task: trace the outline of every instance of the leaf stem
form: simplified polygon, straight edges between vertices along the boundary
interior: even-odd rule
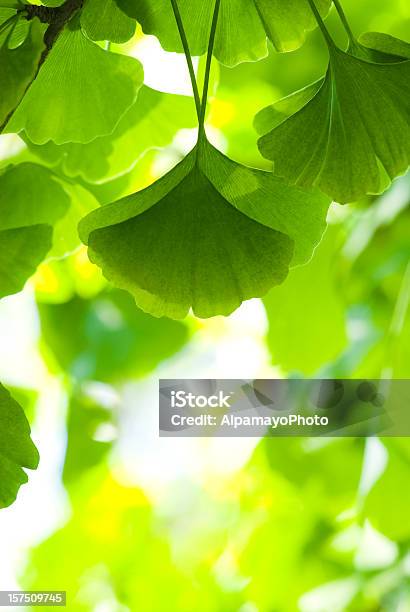
[[[347,19],[341,3],[340,0],[333,0],[336,10],[339,16],[345,30],[348,36],[351,45],[355,46],[356,44],[356,37],[355,37]]]
[[[318,25],[327,43],[328,47],[335,47],[335,44],[325,24],[315,3],[315,0],[308,0],[308,2],[317,22]]]
[[[199,121],[199,138],[204,132],[204,128],[206,109],[208,96],[210,76],[212,59],[214,47],[221,0],[215,0],[215,4],[209,41],[208,47],[204,82]]]
[[[198,120],[200,119],[201,111],[201,102],[191,55],[190,52],[189,45],[185,31],[182,20],[178,5],[177,0],[171,0],[172,7],[185,55],[189,73],[194,96]]]

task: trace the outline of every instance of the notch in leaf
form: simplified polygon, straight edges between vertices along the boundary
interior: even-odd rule
[[[256,121],[257,129],[264,130],[270,122],[270,131],[259,139],[258,145],[262,155],[274,162],[274,172],[291,183],[309,188],[317,187],[340,203],[353,201],[369,193],[380,193],[386,186],[386,182],[406,172],[410,162],[410,61],[393,61],[390,54],[378,55],[378,64],[369,60],[364,48],[351,37],[348,53],[336,47],[322,20],[313,0],[309,0],[328,46],[330,59],[328,70],[324,78],[278,103],[262,113]],[[282,121],[278,112],[283,114]]]
[[[135,102],[122,118],[112,134],[100,137],[87,144],[69,143],[62,145],[56,145],[51,142],[41,146],[34,145],[25,137],[26,143],[31,150],[48,164],[54,165],[61,164],[64,174],[70,177],[81,176],[86,182],[105,183],[129,172],[146,152],[151,149],[161,148],[171,143],[173,138],[179,129],[196,127],[196,116],[192,108],[191,99],[187,96],[164,93],[143,85]]]
[[[98,41],[108,40],[118,44],[127,42],[134,35],[136,27],[135,21],[122,12],[114,0],[104,0],[104,3],[99,0],[86,0],[81,12],[81,25],[87,35],[91,40]]]
[[[220,1],[216,1],[208,52],[204,91],[201,102],[194,74],[189,48],[176,0],[172,1],[190,72],[199,121],[198,143],[188,156],[170,172],[150,187],[91,213],[80,224],[80,237],[89,246],[89,259],[101,267],[106,277],[119,287],[131,292],[141,308],[157,316],[185,317],[191,307],[199,317],[229,314],[247,299],[261,296],[286,278],[291,262],[300,263],[309,259],[325,228],[325,221],[329,200],[324,196],[289,187],[271,174],[236,164],[214,149],[206,139],[204,125],[211,61]]]
[[[6,132],[19,132],[24,130],[31,141],[36,144],[43,144],[51,140],[57,144],[72,143],[88,143],[97,137],[112,133],[121,118],[134,102],[143,81],[143,70],[141,65],[136,59],[104,50],[83,35],[76,16],[64,29],[57,39],[36,77],[6,127]]]
[[[28,478],[24,468],[34,470],[38,467],[39,455],[35,446],[30,437],[30,428],[22,407],[13,398],[7,390],[0,384],[0,508],[4,508],[12,504],[15,500],[20,486],[28,482]]]

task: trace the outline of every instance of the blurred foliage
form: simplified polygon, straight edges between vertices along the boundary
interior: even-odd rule
[[[185,324],[167,319],[156,320],[138,309],[129,294],[118,290],[100,292],[92,301],[76,296],[64,304],[38,304],[45,345],[54,355],[62,370],[80,380],[96,380],[104,382],[119,381],[149,373],[162,361],[180,349],[188,339],[189,334]]]

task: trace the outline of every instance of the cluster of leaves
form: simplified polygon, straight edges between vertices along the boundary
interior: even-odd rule
[[[335,4],[351,40],[346,52],[336,46],[323,21],[331,5],[330,1],[205,0],[198,11],[190,1],[135,2],[124,0],[51,1],[41,8],[15,1],[1,9],[1,86],[7,93],[2,103],[0,122],[4,132],[19,133],[35,156],[57,173],[98,184],[128,173],[147,149],[168,144],[171,135],[161,128],[162,117],[173,114],[174,125],[191,126],[196,119],[185,108],[187,101],[144,87],[141,63],[123,53],[120,46],[133,38],[137,21],[145,33],[155,35],[165,50],[186,53],[198,116],[198,143],[192,152],[166,176],[150,187],[92,212],[80,225],[80,237],[89,248],[89,257],[115,285],[131,292],[138,305],[155,316],[184,317],[190,309],[200,317],[231,313],[244,300],[262,295],[285,280],[291,267],[308,262],[324,231],[328,205],[332,199],[345,203],[385,188],[389,180],[406,171],[409,164],[409,46],[398,39],[378,34],[367,34],[358,42],[353,36],[339,2]],[[304,43],[306,34],[319,24],[329,49],[330,65],[324,78],[261,111],[255,119],[261,153],[274,162],[273,174],[238,165],[214,149],[207,140],[204,127],[212,55],[229,67],[266,57],[268,40],[278,52],[292,51]],[[47,252],[34,237],[18,247],[27,265],[24,274],[9,264],[12,288],[0,286],[2,294],[18,291]],[[203,97],[198,90],[191,57],[208,51]],[[53,210],[47,222],[52,225]]]
[[[309,261],[325,230],[328,208],[332,199],[344,204],[385,189],[392,179],[408,170],[410,153],[409,93],[410,45],[396,38],[374,32],[355,39],[338,0],[334,4],[350,40],[346,51],[335,44],[324,21],[332,3],[328,0],[215,0],[204,0],[199,11],[189,0],[162,0],[135,2],[127,0],[49,0],[41,7],[14,0],[0,2],[0,123],[2,132],[18,134],[26,144],[25,151],[0,170],[0,298],[20,291],[44,258],[63,259],[79,248],[78,227],[81,241],[88,246],[89,257],[116,287],[129,291],[141,309],[158,317],[184,318],[191,308],[199,318],[231,313],[246,299],[263,296],[275,285],[285,284],[266,299],[274,311],[286,302],[280,296],[292,293],[292,279],[284,283],[291,269]],[[268,172],[236,163],[216,149],[207,139],[205,122],[212,57],[230,69],[241,63],[265,58],[270,43],[279,54],[299,48],[318,24],[330,53],[326,76],[257,113],[255,120],[261,154],[275,165]],[[162,93],[143,84],[144,76],[140,62],[127,54],[138,23],[145,34],[155,34],[164,49],[185,54],[192,83],[195,104],[186,97]],[[198,125],[198,138],[194,149],[164,177],[134,193],[135,173],[143,172],[147,151],[169,145],[178,130]],[[87,363],[87,342],[80,358],[62,362],[77,377],[102,376],[98,363]],[[199,93],[191,56],[207,53],[203,95]],[[88,306],[75,296],[63,315],[93,319]],[[318,249],[316,257],[325,259],[330,236]],[[137,307],[132,317],[143,320],[143,328],[149,320]],[[128,355],[119,355],[118,368],[126,370]],[[301,268],[292,273],[303,277],[307,273]],[[339,343],[342,348],[346,336],[342,330]]]
[[[300,92],[298,88],[318,76],[314,70],[281,70],[273,63],[314,56],[315,47],[309,53],[271,54],[270,60],[246,64],[265,55],[267,37],[279,53],[299,47],[316,22],[307,0],[222,0],[213,52],[222,65],[226,88],[218,90],[218,99],[232,112],[228,129],[228,154],[274,173],[237,164],[217,150],[202,135],[195,149],[173,171],[148,189],[156,149],[169,145],[180,128],[192,128],[199,124],[193,103],[188,97],[166,94],[141,84],[138,61],[126,56],[137,19],[146,33],[158,35],[165,49],[183,51],[170,1],[86,0],[76,12],[76,2],[49,1],[48,9],[1,0],[1,118],[18,131],[27,148],[0,164],[0,298],[20,290],[39,264],[35,280],[41,347],[46,366],[67,394],[67,442],[62,477],[72,507],[70,518],[31,552],[21,585],[27,589],[66,588],[71,610],[406,610],[410,605],[408,567],[410,499],[405,485],[410,473],[408,439],[383,439],[375,461],[371,445],[362,440],[263,439],[247,465],[232,476],[178,483],[152,500],[139,488],[125,483],[118,445],[112,443],[117,425],[122,428],[122,442],[131,417],[101,401],[92,380],[101,383],[113,396],[131,379],[149,374],[188,343],[193,322],[156,319],[136,307],[132,295],[109,286],[80,246],[76,224],[105,275],[132,294],[140,305],[154,313],[182,317],[191,306],[199,315],[226,312],[284,278],[263,300],[268,320],[267,346],[274,364],[287,374],[378,378],[387,369],[389,377],[409,378],[410,323],[406,314],[410,297],[410,180],[399,179],[385,197],[366,196],[353,206],[334,208],[322,239],[329,200],[350,201],[370,191],[380,191],[403,170],[408,150],[408,45],[386,35],[351,36],[347,53],[326,38],[330,61],[326,76]],[[0,386],[0,506],[10,505],[26,479],[25,469],[36,469],[38,458],[22,408],[31,414],[24,392]],[[196,2],[177,0],[191,53],[205,53],[212,25],[214,2],[202,0],[203,12],[195,11]],[[261,111],[255,121],[265,162],[250,151],[256,139],[242,127],[245,117],[279,97],[269,85],[273,80],[281,92],[296,92]],[[39,66],[47,94],[27,89]],[[132,444],[143,458],[149,442],[132,431]],[[315,2],[324,18],[331,2]],[[151,451],[172,460],[167,446]],[[18,57],[19,72],[4,71]],[[256,73],[266,86],[242,76]],[[387,464],[374,475],[382,453]],[[113,105],[107,108],[102,94],[112,97]],[[90,71],[78,49],[93,64]],[[30,521],[37,508],[26,507]],[[376,11],[377,0],[363,6]],[[21,98],[22,103],[12,117],[10,113]]]

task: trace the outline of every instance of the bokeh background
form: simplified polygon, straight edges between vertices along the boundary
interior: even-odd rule
[[[67,590],[69,611],[117,612],[138,611],[271,612],[410,611],[410,443],[408,439],[162,439],[158,438],[157,378],[261,378],[293,376],[410,378],[410,178],[402,176],[385,194],[345,206],[331,205],[328,231],[310,263],[292,271],[284,285],[271,291],[264,300],[250,300],[230,317],[201,320],[191,317],[181,322],[153,318],[137,309],[130,296],[109,286],[78,243],[62,258],[49,257],[21,293],[0,301],[0,378],[26,409],[41,456],[40,466],[20,492],[16,503],[0,514],[0,589]],[[234,160],[257,167],[270,169],[258,153],[252,119],[259,109],[319,77],[326,70],[327,54],[319,33],[313,32],[301,50],[281,56],[271,52],[267,60],[230,69],[214,64],[213,95],[206,127],[211,140]],[[93,182],[67,177],[67,169],[13,135],[0,136],[0,166],[29,160],[50,165],[61,176],[77,212],[70,219],[72,234],[82,210],[111,201],[149,184],[178,162],[195,142],[194,115],[171,96],[166,101],[158,126],[165,139],[160,148],[149,149],[153,125],[140,126],[134,159],[128,142],[122,154],[132,161],[118,178]],[[114,50],[138,57],[144,65],[146,86],[170,94],[190,95],[184,57],[164,52],[155,38],[137,33],[132,41]],[[344,5],[355,32],[379,30],[410,40],[410,6],[406,0],[345,0]],[[341,45],[346,42],[334,12],[327,19]],[[203,60],[196,61],[199,73],[203,70]]]

